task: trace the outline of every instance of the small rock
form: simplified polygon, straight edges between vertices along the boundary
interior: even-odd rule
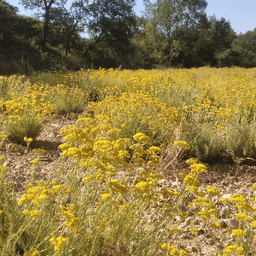
[[[231,199],[232,198],[232,194],[226,194],[224,195],[220,198],[224,198]]]
[[[237,229],[239,226],[239,222],[238,220],[233,218],[234,219],[223,219],[220,224],[222,225],[220,226],[225,226],[232,229]],[[225,224],[222,223],[224,222]]]
[[[199,248],[193,247],[192,246],[191,251],[194,252],[198,253],[199,252]]]

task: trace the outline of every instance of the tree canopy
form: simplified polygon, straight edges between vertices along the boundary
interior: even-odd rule
[[[149,0],[144,0],[145,8],[144,16],[137,17],[134,12],[135,0],[73,0],[70,8],[66,7],[67,0],[20,0],[25,9],[37,10],[35,18],[17,15],[18,8],[8,4],[5,0],[0,0],[0,57],[9,65],[2,65],[1,70],[18,70],[23,64],[25,56],[32,70],[59,67],[78,69],[80,68],[117,67],[122,64],[123,68],[185,67],[186,68],[203,66],[207,65],[216,67],[238,65],[246,67],[256,66],[254,55],[256,56],[256,51],[254,43],[255,31],[249,31],[243,35],[236,35],[229,22],[224,18],[218,19],[214,16],[208,17],[205,12],[207,5],[207,0],[158,0],[153,3]],[[82,31],[87,34],[88,38],[81,38]],[[13,67],[16,60],[21,63]]]

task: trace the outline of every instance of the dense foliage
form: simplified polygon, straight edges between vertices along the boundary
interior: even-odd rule
[[[249,31],[244,34],[237,35],[232,28],[230,23],[223,18],[218,20],[215,16],[207,17],[205,11],[207,4],[206,0],[183,1],[174,0],[170,1],[160,0],[153,4],[149,0],[145,1],[145,16],[139,17],[134,14],[135,0],[102,0],[92,1],[74,0],[70,8],[65,8],[66,1],[60,0],[43,1],[23,0],[21,2],[25,9],[37,10],[34,18],[18,15],[18,8],[11,5],[5,1],[0,0],[0,71],[2,75],[18,73],[29,75],[48,70],[78,70],[82,68],[92,68],[97,69],[101,67],[108,68],[121,66],[126,69],[180,67],[187,68],[205,66],[219,67],[230,66],[255,67],[254,56],[256,52],[254,44],[255,31]],[[88,38],[83,38],[79,35],[83,32],[87,33]]]

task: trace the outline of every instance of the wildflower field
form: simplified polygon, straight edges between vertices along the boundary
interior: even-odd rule
[[[256,201],[255,197],[256,183],[256,113],[256,69],[228,68],[217,69],[205,67],[196,69],[140,70],[84,70],[66,73],[43,73],[36,76],[11,76],[0,77],[0,255],[48,256],[57,255],[105,256],[142,255],[148,256],[177,255],[256,255]]]

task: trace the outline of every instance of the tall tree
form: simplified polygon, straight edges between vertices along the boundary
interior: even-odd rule
[[[200,23],[202,18],[205,18],[206,14],[205,15],[205,10],[207,6],[207,2],[204,0],[159,0],[154,4],[150,3],[150,0],[144,0],[145,7],[146,13],[145,11],[146,16],[152,24],[156,26],[158,30],[162,32],[170,39],[172,33],[177,26],[184,26],[188,27],[190,26],[194,26]]]
[[[8,45],[8,41],[9,41],[12,34],[12,32],[14,25],[14,19],[15,15],[18,11],[18,8],[11,5],[5,1],[1,0],[0,1],[0,43]]]
[[[236,34],[232,28],[230,22],[225,20],[226,19],[222,17],[222,18],[218,20],[214,15],[209,18],[210,26],[209,30],[211,34],[212,45],[217,53],[225,50],[231,47],[232,41],[236,38]]]
[[[22,0],[18,3],[21,3],[24,7],[25,10],[29,9],[32,10],[37,9],[38,11],[36,14],[37,17],[43,17],[44,23],[43,31],[43,35],[42,46],[44,47],[46,43],[48,35],[49,25],[49,23],[51,19],[51,10],[52,12],[54,6],[59,6],[63,7],[67,0]],[[43,13],[38,10],[42,10],[44,11]]]
[[[206,17],[205,10],[207,6],[207,2],[204,0],[159,0],[154,4],[151,3],[150,0],[144,0],[145,8],[145,16],[148,20],[151,26],[151,35],[156,42],[160,35],[165,36],[165,40],[162,41],[160,46],[165,53],[171,51],[171,37],[174,31],[177,27],[181,27],[185,26],[186,28],[198,26],[201,22]],[[167,58],[168,65],[170,65],[170,58]]]
[[[53,20],[52,24],[54,28],[53,34],[56,42],[64,45],[66,54],[67,55],[69,51],[70,53],[71,43],[74,38],[74,36],[78,36],[78,34],[85,30],[84,29],[84,28],[81,21],[83,17],[81,10],[72,4],[70,9],[68,10],[65,8],[57,7],[59,8],[53,8],[51,15],[52,15],[51,20]],[[56,38],[55,34],[58,34],[58,37]]]
[[[13,34],[12,32],[15,25],[14,25],[13,21],[14,15],[17,10],[13,10],[12,6],[10,6],[7,2],[0,0],[0,75],[5,75],[7,63],[10,58],[9,49],[10,46],[12,46],[13,38]],[[8,71],[10,72],[10,68],[9,67]]]
[[[252,31],[247,31],[247,32],[243,34],[239,34],[237,38],[233,41],[232,46],[232,51],[239,55],[238,57],[239,59],[239,66],[245,67],[248,68],[252,67],[256,67],[256,43],[255,45],[256,37],[256,28]]]
[[[134,32],[134,27],[136,26],[136,22],[135,15],[133,9],[135,4],[135,0],[92,0],[94,1],[87,6],[90,8],[85,8],[88,14],[89,9],[89,17],[87,20],[86,24],[91,40],[90,44],[87,47],[84,52],[84,58],[92,50],[95,45],[101,42],[105,42],[107,45],[112,47],[117,52],[121,53],[125,52],[128,48],[132,37]]]

